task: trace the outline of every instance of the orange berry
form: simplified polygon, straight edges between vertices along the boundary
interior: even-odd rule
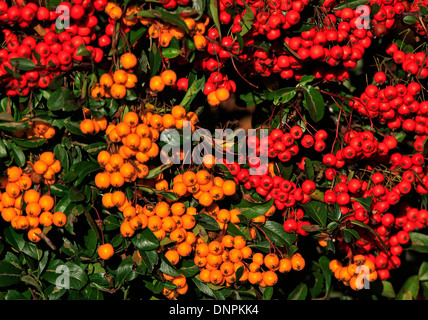
[[[112,97],[115,99],[123,99],[126,95],[127,91],[125,86],[124,84],[114,83],[110,89],[111,98]]]
[[[134,68],[137,64],[137,57],[132,53],[128,52],[121,55],[120,60],[121,64],[124,69],[130,69]]]
[[[137,113],[133,111],[128,111],[123,117],[123,122],[132,128],[137,127],[139,124],[139,117]]]
[[[165,85],[170,86],[174,85],[176,83],[177,77],[176,73],[172,70],[164,70],[161,74],[161,78],[162,80]]]
[[[24,202],[28,204],[29,203],[35,202],[39,202],[41,196],[40,194],[37,190],[33,189],[28,189],[30,190],[25,191],[24,196]]]
[[[94,179],[95,184],[98,188],[103,189],[110,187],[110,176],[108,173],[104,172],[101,172],[97,173]]]
[[[131,226],[129,222],[127,220],[123,220],[120,226],[120,233],[125,237],[132,237],[134,235],[135,231]]]
[[[92,119],[84,119],[80,124],[80,129],[83,134],[89,134],[91,135],[95,133],[95,125]]]
[[[102,86],[107,87],[105,88],[110,88],[113,84],[114,83],[113,78],[110,74],[106,73],[105,73],[103,74],[102,74],[99,80],[99,84]]]
[[[226,101],[230,96],[230,92],[225,88],[219,88],[214,91],[215,93],[216,98],[221,102]]]
[[[235,194],[237,186],[236,187],[236,182],[232,180],[227,180],[226,182],[225,180],[222,186],[223,190],[225,195],[230,196]]]
[[[150,79],[149,86],[152,91],[156,92],[160,92],[164,90],[165,86],[165,84],[162,79],[161,76],[157,75],[155,75]]]
[[[21,176],[22,174],[22,170],[20,167],[14,166],[13,167],[9,167],[6,171],[7,178],[9,182],[17,182]]]
[[[305,266],[305,261],[303,257],[298,253],[295,253],[291,258],[291,262],[293,270],[294,270],[298,271],[303,269]]]
[[[39,228],[33,228],[29,230],[27,234],[28,239],[32,242],[35,243],[39,242],[41,239],[42,238],[38,235],[42,234],[42,230]]]
[[[47,227],[52,225],[52,220],[53,214],[51,212],[45,211],[46,212],[42,212],[39,217],[39,222],[41,226]]]
[[[105,244],[100,245],[97,250],[99,257],[104,260],[109,260],[114,254],[114,250],[113,246],[109,243],[105,243]]]
[[[278,281],[278,276],[274,271],[270,270],[263,272],[263,281],[267,286],[271,286],[275,285]]]

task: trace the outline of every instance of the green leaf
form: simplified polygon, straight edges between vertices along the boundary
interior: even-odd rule
[[[180,18],[179,15],[174,14],[164,10],[162,10],[159,8],[157,9],[143,10],[138,12],[137,15],[138,16],[150,18],[158,18],[166,22],[179,27],[185,31],[186,33],[190,32],[186,24],[183,19]]]
[[[168,260],[164,255],[160,255],[161,261],[159,268],[160,271],[169,275],[174,276],[178,276],[182,274],[168,261]]]
[[[25,71],[29,71],[34,70],[36,66],[34,62],[31,60],[24,58],[11,58],[10,61],[11,65],[15,67],[19,70]]]
[[[198,276],[191,278],[194,284],[195,284],[199,291],[209,296],[214,298],[216,297],[214,293],[210,287],[205,283],[198,279]]]
[[[131,256],[129,256],[124,259],[121,262],[118,267],[116,271],[116,276],[115,281],[116,279],[116,287],[120,287],[125,281],[130,281],[135,278],[137,274],[133,269],[134,263]]]
[[[416,17],[409,15],[407,17],[406,15],[403,19],[403,22],[407,24],[414,24],[418,22],[418,19]]]
[[[42,276],[42,278],[58,287],[63,287],[75,290],[80,290],[85,286],[88,281],[88,276],[84,270],[78,265],[70,261],[64,262],[58,259],[56,259],[51,261]]]
[[[85,195],[78,189],[74,187],[71,187],[68,192],[68,198],[73,202],[79,202],[84,200],[85,199]]]
[[[333,10],[341,10],[345,8],[349,8],[354,9],[361,5],[366,5],[370,3],[370,1],[368,0],[351,0],[349,1],[345,1],[334,7]]]
[[[292,99],[293,99],[297,92],[295,87],[287,87],[286,88],[282,88],[277,90],[273,92],[270,92],[266,94],[266,98],[270,100],[273,100],[273,104],[277,105],[281,103],[283,104],[288,102]]]
[[[143,251],[156,249],[159,245],[159,241],[157,237],[155,235],[149,228],[145,228],[140,232],[133,237],[131,238],[131,242],[138,248],[136,249]]]
[[[76,53],[77,56],[82,56],[82,57],[86,56],[90,56],[91,54],[84,43],[83,43],[77,48]]]
[[[323,98],[320,92],[316,91],[318,90],[311,86],[302,86],[305,99],[303,102],[304,107],[308,110],[310,116],[313,121],[318,122],[323,118],[325,109],[325,103]]]
[[[263,292],[263,300],[270,300],[272,298],[273,294],[273,287],[271,286],[269,286],[265,288]]]
[[[156,177],[162,173],[165,170],[171,167],[173,165],[170,163],[168,164],[162,164],[155,168],[150,170],[148,175],[147,175],[146,179],[152,179]]]
[[[171,59],[175,58],[180,55],[181,52],[180,49],[176,48],[168,47],[162,49],[162,54],[163,58],[167,59]]]
[[[211,0],[210,2],[209,0],[208,13],[209,15],[213,21],[217,30],[219,31],[221,38],[221,26],[219,18],[218,5],[218,1],[220,0]]]
[[[300,283],[290,294],[289,293],[288,300],[305,300],[307,296],[308,290],[307,286],[305,283]]]
[[[296,238],[296,236],[297,235],[288,233],[284,230],[283,225],[275,221],[270,220],[266,221],[264,225],[260,227],[266,234],[266,235],[272,243],[278,246],[289,245],[290,245],[295,242]]]
[[[315,76],[313,75],[303,75],[301,79],[299,80],[299,84],[303,86],[304,86],[310,82],[312,82],[315,78]]]
[[[234,208],[239,209],[241,213],[242,214],[249,219],[253,219],[263,215],[272,207],[274,200],[273,198],[268,201],[263,203],[257,203],[251,202],[245,199],[242,199],[240,203],[235,206]]]
[[[17,145],[24,148],[36,148],[41,146],[45,144],[46,143],[46,139],[42,138],[21,139],[11,137],[11,140]]]
[[[423,253],[428,253],[428,235],[416,232],[410,232],[409,235],[410,239],[410,243],[409,247],[406,248],[406,250],[411,250]]]
[[[0,158],[4,158],[8,156],[8,153],[4,142],[2,141],[4,140],[0,140]]]
[[[382,290],[381,295],[388,298],[395,298],[396,296],[394,289],[392,284],[388,281],[383,280],[381,283],[382,283]]]
[[[305,159],[304,167],[307,179],[312,180],[313,182],[314,178],[314,167],[312,161],[308,158]]]
[[[81,161],[71,166],[70,171],[75,171],[78,176],[78,178],[75,183],[75,186],[79,186],[88,175],[99,170],[100,170],[100,166],[98,162],[90,161]]]
[[[418,274],[419,280],[420,281],[424,281],[428,280],[428,262],[425,261],[420,265]]]
[[[22,267],[17,257],[8,251],[5,256],[0,263],[0,287],[6,287],[14,285],[21,281],[22,271]]]
[[[78,110],[79,108],[75,101],[75,98],[72,91],[68,89],[64,88],[60,88],[52,93],[51,97],[48,99],[47,104],[48,109],[52,111],[60,111],[60,110],[69,112]]]
[[[306,213],[321,226],[324,227],[326,226],[328,209],[328,205],[320,201],[315,200],[311,200],[308,204],[304,204],[302,205]]]
[[[205,84],[205,76],[203,76],[203,77],[199,79],[195,79],[190,85],[185,95],[179,105],[183,106],[186,110],[189,110],[190,106],[190,104],[194,99],[197,96],[198,92],[202,90]]]
[[[324,276],[325,285],[326,289],[326,296],[327,296],[330,290],[331,284],[331,277],[332,275],[329,266],[330,260],[324,255],[319,258],[318,261],[319,264]]]
[[[411,276],[405,281],[397,295],[396,299],[399,300],[411,300],[416,298],[419,292],[419,280],[417,275],[412,275],[414,276]]]
[[[22,149],[13,143],[11,143],[5,140],[4,142],[7,148],[11,153],[15,162],[17,166],[22,167],[25,165],[26,159],[25,155]]]

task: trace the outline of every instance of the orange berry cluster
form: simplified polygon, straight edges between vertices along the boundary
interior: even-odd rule
[[[50,151],[46,151],[40,155],[38,159],[32,164],[34,173],[32,177],[34,181],[40,180],[36,178],[41,177],[43,180],[44,184],[49,185],[53,185],[56,181],[56,175],[61,171],[62,167],[60,161],[56,159],[54,154]],[[40,175],[37,177],[34,174]]]
[[[46,122],[36,121],[29,121],[30,128],[13,132],[13,135],[18,138],[22,138],[22,137],[26,136],[27,139],[37,138],[52,139],[54,136],[56,132],[54,127],[50,124]],[[28,120],[28,118],[23,118],[22,121]]]
[[[82,120],[79,126],[82,133],[85,134],[93,135],[97,134],[102,131],[105,131],[107,127],[108,123],[107,119],[106,118],[102,116],[103,117],[93,118],[89,118]]]
[[[171,300],[175,300],[180,295],[184,295],[188,290],[187,278],[183,275],[173,276],[163,273],[163,278],[168,282],[175,286],[176,287],[172,287],[172,285],[169,289],[168,287],[164,286],[162,290],[162,294],[166,297]]]
[[[369,283],[375,281],[378,277],[375,262],[368,256],[358,254],[353,257],[351,261],[350,260],[347,266],[343,266],[342,262],[336,259],[331,260],[329,264],[329,269],[334,275],[337,280],[341,281],[344,285],[348,286],[355,291],[360,290],[369,285]]]
[[[63,227],[67,221],[66,215],[61,211],[53,212],[55,202],[53,197],[48,194],[43,195],[37,190],[32,188],[33,182],[30,174],[24,173],[22,168],[15,166],[7,168],[6,175],[2,180],[1,188],[4,189],[1,193],[1,201],[0,205],[1,211],[1,215],[4,221],[10,222],[13,229],[27,231],[27,236],[30,241],[35,242],[40,241],[42,233],[40,226],[47,227],[54,225],[58,227]]]
[[[155,92],[160,92],[164,90],[166,86],[173,86],[176,84],[177,80],[177,74],[172,70],[163,70],[160,75],[156,75],[151,78],[149,84],[150,89]]]
[[[159,45],[162,47],[168,47],[170,44],[173,38],[180,40],[187,34],[183,29],[178,26],[169,24],[156,19],[140,17],[140,21],[143,25],[148,26],[148,32],[149,36],[153,39],[158,39]],[[183,17],[183,21],[186,25],[189,31],[189,34],[192,38],[194,43],[197,50],[204,50],[208,44],[207,40],[203,34],[205,33],[207,24],[209,23],[209,19],[207,16],[205,21],[197,21],[190,17]]]
[[[232,180],[225,180],[221,177],[212,175],[207,170],[203,169],[196,172],[189,170],[175,176],[173,180],[173,184],[172,191],[176,193],[180,197],[185,197],[191,195],[204,207],[209,207],[216,201],[221,201],[227,196],[231,196],[235,194],[237,190],[236,182]]]
[[[302,270],[305,265],[305,260],[299,253],[295,253],[290,257],[280,257],[274,253],[264,254],[260,252],[254,252],[242,236],[225,235],[219,240],[215,239],[209,242],[205,242],[202,238],[198,238],[195,250],[194,262],[200,269],[199,278],[202,281],[216,285],[224,285],[229,286],[235,283],[242,283],[249,282],[254,285],[258,285],[262,287],[271,286],[275,285],[278,280],[277,272],[286,273],[293,269],[297,271]]]
[[[110,19],[116,20],[121,18],[123,14],[123,12],[122,8],[115,3],[113,2],[108,2],[104,10],[108,15]]]
[[[107,73],[102,74],[99,80],[91,89],[90,94],[93,99],[112,98],[117,99],[121,99],[125,98],[127,93],[127,89],[131,89],[135,87],[138,81],[138,77],[132,70],[137,64],[137,59],[135,55],[129,52],[127,52],[120,56],[120,62],[121,68],[118,69],[111,74]]]

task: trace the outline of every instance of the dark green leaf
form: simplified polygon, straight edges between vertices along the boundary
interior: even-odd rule
[[[287,233],[284,229],[283,225],[275,221],[269,220],[265,222],[265,223],[261,228],[266,234],[266,235],[270,240],[274,244],[278,246],[289,245],[291,245],[296,240],[296,236],[295,234]]]
[[[420,265],[418,274],[419,280],[420,281],[427,281],[428,279],[428,262],[425,261]]]
[[[392,282],[386,281],[385,280],[381,282],[382,284],[382,290],[381,295],[388,298],[395,298],[396,296],[393,286],[391,283]]]
[[[85,271],[78,265],[70,261],[64,262],[60,260],[56,259],[51,261],[42,276],[45,280],[54,285],[68,289],[79,290],[83,288],[86,284],[88,280],[88,277]]]
[[[402,286],[397,294],[396,300],[411,300],[416,298],[419,292],[419,280],[417,275],[413,275],[408,278],[407,279]]]
[[[312,200],[307,204],[302,205],[306,213],[321,226],[324,227],[326,226],[327,219],[328,205],[320,201],[314,200]]]
[[[268,201],[263,203],[257,203],[251,202],[245,199],[242,199],[240,203],[235,206],[235,208],[239,209],[243,215],[249,219],[253,219],[263,215],[272,207],[274,200],[273,198]]]
[[[13,67],[14,66],[19,70],[25,71],[29,71],[34,70],[36,66],[34,62],[31,60],[24,58],[13,58],[9,60]]]
[[[159,241],[157,237],[155,235],[149,228],[145,228],[140,232],[133,237],[132,236],[131,242],[135,245],[137,249],[143,251],[156,249],[159,245]]]
[[[407,24],[414,24],[418,22],[418,19],[416,17],[409,15],[407,17],[406,15],[403,19],[403,22]]]
[[[79,106],[75,103],[75,98],[72,91],[68,89],[64,88],[61,88],[55,91],[54,91],[50,97],[47,102],[47,106],[49,110],[54,111],[60,111],[60,110],[69,112],[70,111],[75,111],[79,109]]]
[[[411,232],[409,233],[410,239],[410,246],[405,249],[410,250],[411,250],[423,253],[428,253],[428,235],[422,233],[416,232]]]
[[[304,107],[308,110],[310,116],[313,121],[318,122],[323,118],[325,109],[325,105],[324,100],[320,92],[316,91],[318,90],[311,86],[302,86],[305,99],[303,103]]]
[[[289,293],[288,300],[305,300],[307,296],[308,290],[307,286],[305,283],[300,283],[290,294]]]
[[[371,1],[367,0],[351,0],[349,1],[345,1],[336,6],[335,6],[333,10],[341,10],[344,8],[349,8],[354,9],[361,5],[366,5]]]
[[[159,9],[157,10],[151,9],[149,10],[143,10],[138,12],[137,15],[142,17],[153,18],[158,18],[166,22],[179,27],[185,31],[186,33],[190,32],[186,24],[183,19],[182,20],[179,16],[164,10]]]

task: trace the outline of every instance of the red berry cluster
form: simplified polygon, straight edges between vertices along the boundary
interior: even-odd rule
[[[54,77],[72,68],[74,64],[92,59],[98,64],[103,58],[104,52],[93,43],[97,40],[96,28],[98,24],[98,18],[93,14],[97,11],[102,11],[107,4],[107,0],[75,0],[71,3],[62,1],[58,7],[62,10],[50,10],[42,6],[38,6],[34,3],[25,4],[21,1],[16,1],[16,5],[10,6],[4,1],[0,1],[0,24],[9,28],[3,28],[6,47],[0,50],[0,75],[2,79],[1,84],[6,90],[6,94],[10,96],[19,95],[24,96],[28,95],[30,89],[35,87],[46,88]],[[37,35],[21,37],[20,30],[16,28],[34,28],[39,31]],[[56,23],[58,19],[62,22],[70,24],[63,31],[58,32]],[[23,65],[17,58],[22,58],[34,63]],[[85,47],[87,51],[83,52],[78,50],[80,46]]]
[[[415,76],[420,79],[424,79],[428,77],[428,60],[426,56],[425,52],[411,52],[406,54],[404,51],[399,48],[397,44],[391,43],[386,50],[387,54],[389,54],[397,65],[401,65],[402,69],[407,73]]]
[[[278,73],[282,79],[298,79],[303,75],[302,70],[310,61],[323,62],[323,64],[311,69],[316,78],[328,81],[346,81],[349,77],[348,69],[354,68],[370,46],[372,37],[380,37],[396,26],[396,17],[406,11],[410,9],[406,2],[398,1],[372,1],[372,4],[377,3],[380,7],[377,13],[370,17],[371,7],[365,6],[366,10],[346,8],[338,10],[336,1],[325,1],[321,7],[324,14],[317,25],[308,30],[301,31],[299,36],[295,33],[291,33],[287,30],[300,23],[301,17],[308,2],[300,0],[290,1],[270,1],[267,6],[260,0],[241,1],[219,0],[219,19],[221,24],[228,27],[231,34],[219,40],[219,31],[214,28],[210,29],[207,36],[210,42],[207,48],[209,54],[200,67],[211,72],[220,70],[232,56],[238,60],[249,62],[239,66],[240,72],[268,77],[274,73]],[[265,39],[271,43],[265,48],[255,47],[255,40]],[[238,33],[243,34],[243,44],[239,42]],[[251,24],[246,23],[250,20]]]
[[[384,83],[386,76],[382,72],[378,72],[375,76],[376,84],[368,85],[358,99],[355,99],[350,102],[350,106],[355,109],[361,114],[376,120],[382,125],[387,125],[389,129],[394,130],[403,129],[407,132],[413,132],[419,136],[427,135],[426,124],[426,117],[428,114],[428,101],[422,101],[420,102],[416,99],[421,91],[421,85],[417,82],[411,82],[407,85],[401,84],[380,86]]]

